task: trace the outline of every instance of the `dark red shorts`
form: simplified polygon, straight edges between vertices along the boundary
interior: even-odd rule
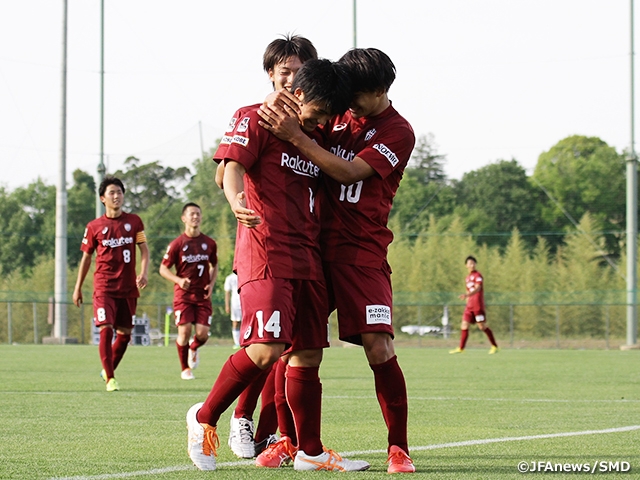
[[[176,326],[180,325],[197,324],[210,327],[212,319],[212,306],[210,302],[207,302],[202,304],[182,303],[174,303],[174,308],[175,322]]]
[[[97,297],[93,296],[94,324],[97,326],[110,325],[114,328],[123,328],[128,329],[133,328],[133,316],[135,315],[137,303],[137,298],[127,298]]]
[[[329,346],[326,289],[323,281],[286,279],[268,277],[264,279],[254,280],[243,285],[240,289],[242,310],[241,337],[241,345],[245,346],[255,343],[283,343],[291,347],[292,351],[306,349],[325,348]]]
[[[390,272],[390,268],[376,268],[334,263],[324,263],[324,269],[327,285],[329,304],[329,313],[337,309],[339,332],[339,338],[344,341],[356,344],[362,345],[361,334],[366,333],[388,333],[393,339],[394,333],[392,322],[392,290]]]
[[[485,311],[484,310],[473,312],[475,311],[465,309],[463,316],[463,321],[474,324],[475,323],[485,322],[486,320]]]

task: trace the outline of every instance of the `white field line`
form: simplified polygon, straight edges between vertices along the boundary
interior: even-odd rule
[[[593,435],[613,433],[619,433],[640,430],[640,425],[629,426],[599,430],[592,430],[572,432],[565,432],[549,434],[543,434],[528,436],[495,438],[463,441],[423,446],[414,446],[410,447],[410,451],[419,451],[432,450],[444,448],[462,447],[495,443],[518,441],[524,441],[587,435]],[[180,466],[168,467],[141,471],[87,476],[59,477],[54,477],[49,480],[106,480],[139,476],[154,475],[194,469],[195,467],[191,465],[182,465]],[[386,453],[386,449],[382,450],[368,450],[345,452],[340,455],[349,456],[354,456],[366,454]],[[218,463],[219,467],[230,467],[244,465],[251,465],[254,461],[246,461]]]
[[[410,395],[407,400],[420,401],[442,401],[446,402],[455,401],[483,401],[523,403],[640,403],[640,399],[566,399],[522,398],[458,397],[419,397]],[[192,393],[178,394],[144,394],[129,392],[119,393],[119,396],[133,396],[152,397],[175,398],[196,398],[201,395]],[[0,393],[8,395],[68,395],[75,392],[27,391],[7,391]],[[363,395],[359,396],[347,395],[323,395],[322,399],[337,399],[376,400],[375,395]],[[85,396],[88,394],[103,395],[103,390],[94,392],[76,392]]]

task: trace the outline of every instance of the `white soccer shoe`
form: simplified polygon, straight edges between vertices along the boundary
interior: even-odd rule
[[[230,423],[230,430],[228,444],[232,451],[240,458],[255,458],[254,426],[254,422],[242,417],[237,419],[232,415]]]
[[[190,348],[189,347],[188,356],[188,364],[189,368],[194,369],[198,367],[200,359],[198,350],[194,350]]]
[[[219,442],[215,427],[207,426],[205,427],[197,421],[196,415],[202,406],[202,401],[192,406],[187,413],[186,417],[188,433],[188,453],[195,466],[201,470],[216,470],[216,458]]]
[[[236,418],[231,414],[231,427],[229,430],[229,446],[236,455],[241,458],[252,458],[256,456],[256,444],[253,438],[254,429],[252,420],[249,420],[243,417]]]
[[[181,378],[184,380],[193,380],[196,378],[189,367],[181,372]]]
[[[369,463],[364,461],[343,459],[337,452],[325,449],[323,453],[317,456],[309,456],[299,449],[294,461],[294,470],[303,471],[319,470],[334,471],[362,471],[366,470],[370,467]]]

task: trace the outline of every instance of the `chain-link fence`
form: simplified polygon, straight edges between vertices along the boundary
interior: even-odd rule
[[[573,292],[566,294],[557,292],[538,294],[507,293],[487,295],[487,322],[503,347],[590,348],[616,348],[625,342],[627,323],[627,309],[624,299],[625,291],[605,291],[599,292]],[[456,341],[465,304],[452,293],[396,293],[394,299],[393,318],[397,339],[424,345],[449,345]],[[12,299],[0,298],[0,343],[42,343],[42,338],[53,335],[53,300],[46,296],[27,298],[14,295]],[[138,300],[137,315],[149,317],[149,327],[155,340],[166,333],[173,337],[177,332],[172,314],[167,320],[167,309],[172,306],[172,296],[164,294],[150,294]],[[91,303],[87,302],[78,308],[71,304],[67,304],[67,336],[77,339],[79,343],[92,343],[93,312]],[[213,308],[211,337],[231,340],[231,323],[224,309],[224,301],[221,292],[212,297]],[[471,344],[485,341],[484,336],[472,330]],[[337,325],[333,314],[331,332],[336,337]]]

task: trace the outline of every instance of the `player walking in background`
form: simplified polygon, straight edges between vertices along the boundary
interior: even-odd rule
[[[73,294],[73,302],[78,308],[83,301],[82,286],[91,265],[93,251],[97,251],[94,275],[94,286],[93,301],[94,321],[100,332],[99,350],[102,366],[101,376],[106,383],[106,390],[110,392],[119,390],[119,385],[115,378],[114,372],[122,359],[130,342],[139,291],[147,285],[148,277],[149,252],[144,231],[143,223],[138,215],[123,212],[125,188],[120,179],[108,176],[104,179],[99,187],[100,200],[105,205],[105,214],[87,224],[80,248],[83,253]],[[141,273],[136,276],[136,244],[141,252]],[[117,337],[113,343],[114,329]]]
[[[462,353],[466,345],[469,332],[469,327],[472,323],[476,323],[479,329],[486,334],[492,346],[489,351],[489,354],[494,354],[499,350],[491,329],[487,326],[484,300],[483,279],[482,274],[476,270],[477,260],[472,256],[468,256],[465,260],[465,266],[469,272],[465,280],[466,288],[466,293],[459,296],[460,299],[466,299],[466,304],[461,325],[461,335],[459,347],[448,352],[452,354]]]
[[[161,263],[159,271],[160,275],[174,284],[174,294],[173,307],[178,334],[176,342],[181,368],[181,379],[186,380],[196,379],[191,369],[197,368],[199,361],[199,348],[207,342],[212,318],[211,298],[218,271],[216,241],[201,233],[200,228],[202,217],[201,209],[196,203],[187,203],[182,210],[181,219],[185,226],[184,232],[170,243]],[[190,342],[192,325],[196,326],[193,338]],[[176,265],[176,275],[169,269]]]
[[[238,280],[236,272],[233,272],[225,278],[224,286],[225,296],[225,312],[230,315],[230,319],[232,323],[232,334],[234,345],[234,349],[240,348],[240,332],[241,310],[240,297],[238,291]]]
[[[329,138],[330,152],[303,135],[289,113],[279,109],[264,111],[262,117],[267,122],[263,126],[294,145],[325,173],[325,195],[321,204],[322,226],[321,242],[330,311],[337,309],[340,340],[364,346],[365,354],[374,375],[376,393],[388,431],[388,473],[414,472],[415,468],[409,455],[407,435],[408,406],[406,386],[403,373],[397,361],[393,343],[391,270],[387,262],[387,249],[394,236],[387,226],[392,202],[415,143],[415,137],[411,126],[393,107],[388,97],[388,91],[395,78],[395,67],[387,55],[376,49],[352,49],[340,59],[339,63],[346,66],[351,76],[355,95],[348,112],[334,119],[325,130]]]
[[[252,458],[257,456],[256,465],[265,467],[280,466],[283,452],[292,452],[297,442],[293,418],[285,397],[284,384],[286,355],[275,363],[271,371],[266,371],[244,391],[240,395],[230,421],[230,431],[228,443],[233,452],[240,458]],[[269,78],[275,91],[289,90],[298,71],[305,62],[317,58],[317,52],[311,41],[299,35],[288,35],[270,42],[263,55],[263,67]],[[240,133],[241,121],[247,111],[257,108],[261,104],[255,104],[238,110],[234,114],[214,156],[214,161],[219,162],[216,172],[216,183],[223,188],[224,162],[225,155],[234,135]],[[254,427],[253,416],[260,394],[262,399],[258,427]],[[242,243],[237,240],[234,260],[239,255],[238,246]],[[246,234],[245,229],[238,229],[238,236]],[[279,441],[275,434],[279,427],[281,437]],[[291,460],[292,456],[286,455],[286,461]],[[298,108],[297,98],[293,105]]]
[[[315,207],[319,170],[291,145],[280,141],[258,126],[257,108],[248,111],[241,120],[225,157],[224,190],[236,218],[240,221],[236,260],[243,314],[241,330],[245,347],[230,357],[223,367],[206,401],[192,406],[187,415],[189,455],[200,470],[214,470],[218,441],[216,426],[220,416],[246,387],[277,361],[287,348],[291,347],[286,383],[287,398],[294,415],[299,448],[294,463],[295,470],[364,470],[370,466],[367,462],[343,459],[336,453],[323,447],[320,434],[322,387],[318,375],[323,349],[328,346],[326,311],[326,292],[322,272],[319,243],[320,226]],[[302,104],[300,121],[304,129],[318,141],[323,141],[315,128],[346,108],[351,94],[348,80],[341,67],[326,60],[311,60],[301,67],[291,88]]]

